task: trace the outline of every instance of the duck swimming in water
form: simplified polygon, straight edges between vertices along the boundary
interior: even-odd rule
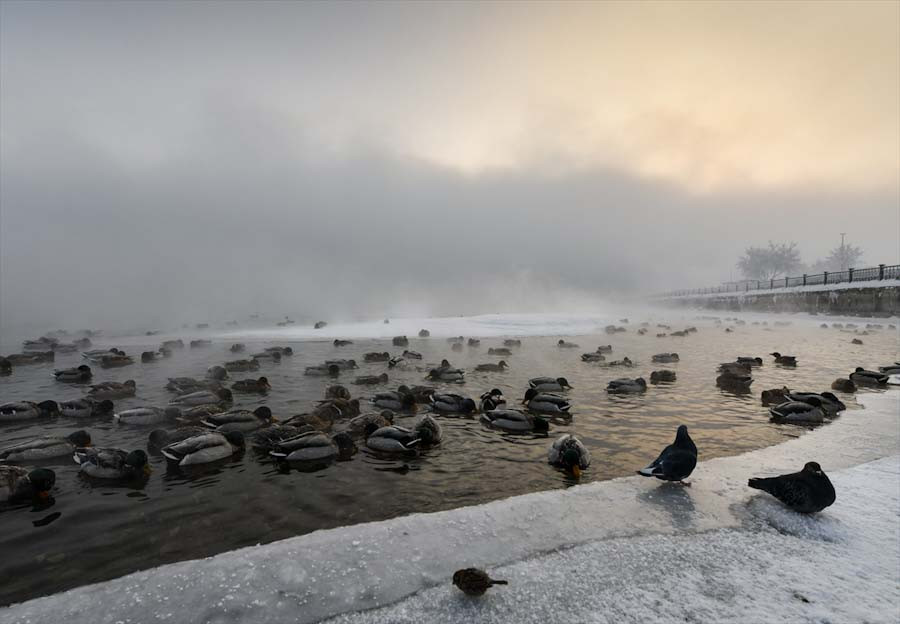
[[[847,393],[852,393],[856,392],[857,388],[855,383],[849,379],[845,378],[839,378],[834,381],[831,385],[831,389]]]
[[[397,391],[382,392],[378,393],[373,397],[372,402],[375,406],[384,409],[388,409],[396,412],[414,410],[416,405],[416,399],[407,386],[400,386]]]
[[[246,360],[238,360],[227,362],[223,366],[226,371],[231,372],[243,372],[259,370],[260,364],[258,360],[254,359],[248,359]]]
[[[151,471],[146,453],[142,450],[136,450],[129,452],[115,448],[88,447],[76,449],[74,453],[74,461],[81,466],[80,471],[88,476],[101,479],[127,479],[142,478],[148,476]]]
[[[22,467],[7,465],[0,465],[0,501],[11,503],[17,503],[29,501],[38,502],[49,498],[49,492],[55,484],[55,472],[46,468],[37,468],[30,471]]]
[[[91,398],[98,399],[115,399],[133,397],[136,392],[136,384],[134,380],[128,380],[123,383],[111,382],[105,382],[100,384],[92,385],[88,394]]]
[[[144,426],[174,421],[181,417],[181,411],[176,407],[169,406],[165,408],[151,407],[141,407],[127,410],[114,414],[114,420],[117,424],[122,425]]]
[[[810,399],[815,398],[818,402],[819,406],[825,412],[826,416],[835,417],[841,411],[846,410],[846,405],[841,401],[831,392],[816,393],[788,392],[784,395],[787,401],[792,401],[809,402]]]
[[[59,410],[64,417],[82,418],[107,416],[113,414],[114,408],[113,402],[107,399],[99,401],[88,397],[59,403]]]
[[[571,406],[567,399],[559,395],[539,391],[534,388],[529,388],[526,392],[522,403],[526,405],[529,410],[545,414],[562,415],[567,415]]]
[[[678,362],[680,359],[677,353],[660,353],[652,356],[652,361],[656,363],[669,363]]]
[[[59,407],[56,402],[47,400],[38,403],[27,401],[19,401],[0,405],[0,423],[9,422],[13,422],[43,418],[55,417],[59,415]]]
[[[500,389],[495,388],[481,395],[480,400],[480,411],[485,412],[490,411],[504,407],[506,405],[506,401]]]
[[[508,364],[504,360],[500,360],[497,364],[492,363],[480,364],[476,366],[475,370],[481,372],[502,372],[508,368]]]
[[[168,459],[176,463],[180,466],[197,465],[225,459],[243,451],[245,444],[244,434],[239,431],[230,431],[226,433],[210,432],[188,438],[161,448],[161,453]]]
[[[212,428],[221,433],[232,431],[239,431],[245,433],[254,431],[277,421],[268,406],[261,406],[253,410],[236,410],[208,416],[201,421],[202,425]]]
[[[264,375],[258,379],[245,379],[236,381],[232,386],[232,390],[239,392],[254,393],[262,393],[267,392],[272,388]]]
[[[382,427],[370,432],[366,439],[366,446],[372,450],[384,453],[415,453],[416,447],[420,441],[415,432],[405,428],[391,425],[393,426]]]
[[[431,405],[433,410],[438,412],[453,413],[470,414],[476,411],[477,407],[473,400],[456,394],[440,394],[436,393],[431,396]]]
[[[45,460],[63,456],[70,457],[76,448],[90,446],[91,440],[89,433],[83,430],[78,430],[66,436],[43,436],[5,448],[0,450],[0,462],[6,462],[15,463]]]
[[[775,358],[775,363],[785,366],[795,366],[797,363],[797,358],[794,356],[783,355],[778,352],[774,352],[769,354]]]
[[[555,378],[549,377],[537,377],[529,380],[529,387],[539,391],[560,392],[572,388],[566,378],[562,377]]]
[[[488,355],[503,356],[512,356],[512,351],[508,348],[504,348],[489,348]]]
[[[804,401],[789,401],[770,408],[771,421],[776,423],[799,424],[819,424],[824,422],[825,412],[822,408],[820,400],[815,397],[811,397]]]
[[[578,348],[579,346],[578,344],[570,342],[568,342],[562,339],[560,339],[556,345],[560,348]]]
[[[635,379],[623,378],[615,379],[610,381],[607,386],[607,392],[616,394],[635,393],[641,393],[647,390],[647,386],[646,381],[640,377]]]
[[[82,364],[77,367],[61,370],[54,371],[53,375],[57,381],[71,383],[81,383],[89,381],[92,377],[92,372],[89,366]]]
[[[179,396],[172,400],[172,405],[190,407],[223,402],[229,403],[233,401],[233,396],[230,390],[226,388],[222,388],[214,392],[207,390],[193,392]]]
[[[883,386],[887,384],[889,377],[887,374],[866,370],[861,367],[857,367],[854,372],[850,374],[849,379],[857,385],[868,386]]]
[[[335,377],[339,375],[342,369],[336,364],[325,365],[321,365],[306,367],[304,373],[307,376],[328,376]]]
[[[553,465],[564,469],[571,473],[575,478],[580,478],[581,474],[591,463],[590,453],[583,443],[574,434],[564,434],[552,443],[548,451],[548,462]]]
[[[357,377],[353,383],[357,385],[376,385],[386,383],[389,381],[389,377],[386,372],[380,375],[376,376],[373,375]]]
[[[581,357],[582,361],[587,362],[601,362],[606,360],[605,356],[599,353],[584,353]]]
[[[463,383],[465,373],[462,369],[458,369],[443,365],[439,368],[432,369],[428,374],[426,378],[430,380],[448,383]]]
[[[418,352],[407,350],[403,350],[402,357],[406,359],[415,359],[419,360],[423,359],[422,354]]]
[[[549,424],[547,420],[543,418],[517,410],[507,409],[497,409],[491,411],[485,412],[481,415],[480,419],[482,423],[490,427],[513,433],[524,433],[528,432],[541,433],[547,433],[549,430]]]
[[[671,370],[660,370],[658,371],[652,371],[650,377],[650,382],[654,384],[665,383],[670,383],[676,381],[677,377],[676,372]]]
[[[279,441],[270,452],[270,456],[290,462],[310,462],[330,460],[337,457],[347,459],[357,451],[357,447],[350,436],[346,433],[337,433],[333,437],[319,431],[309,431],[290,438]]]

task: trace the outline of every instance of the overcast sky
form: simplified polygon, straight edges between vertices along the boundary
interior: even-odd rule
[[[31,321],[71,327],[232,318],[252,312],[346,318],[417,313],[444,314],[558,308],[596,294],[709,285],[728,279],[744,246],[795,239],[808,263],[827,254],[845,231],[869,264],[900,262],[900,3],[484,3],[152,3],[4,2],[0,11],[0,328]]]

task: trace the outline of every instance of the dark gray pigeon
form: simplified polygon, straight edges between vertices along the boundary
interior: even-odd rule
[[[770,494],[795,511],[802,513],[812,513],[817,512],[833,504],[836,498],[835,489],[817,462],[808,462],[800,472],[769,478],[751,478],[748,482],[749,487],[762,490]]]
[[[668,481],[682,481],[690,475],[696,466],[698,453],[696,446],[691,438],[685,425],[680,425],[677,430],[675,441],[664,449],[657,459],[644,469],[637,471],[640,475]]]

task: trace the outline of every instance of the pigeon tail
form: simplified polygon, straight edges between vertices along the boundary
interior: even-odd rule
[[[504,580],[495,580],[491,579],[491,585],[508,585],[508,581]]]
[[[657,468],[653,466],[649,466],[636,472],[643,476],[649,477],[656,476],[657,473],[653,471]]]
[[[758,478],[752,478],[748,480],[748,486],[755,489],[766,490],[765,482],[768,479]]]

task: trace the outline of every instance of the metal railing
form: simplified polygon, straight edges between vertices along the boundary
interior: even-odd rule
[[[805,274],[798,277],[788,277],[765,280],[747,280],[740,282],[728,283],[717,287],[672,291],[660,296],[665,297],[671,297],[736,292],[745,292],[777,289],[790,287],[820,285],[881,280],[900,280],[900,265],[887,265],[881,264],[876,267],[858,269],[850,268],[846,271],[828,272],[810,275]]]

